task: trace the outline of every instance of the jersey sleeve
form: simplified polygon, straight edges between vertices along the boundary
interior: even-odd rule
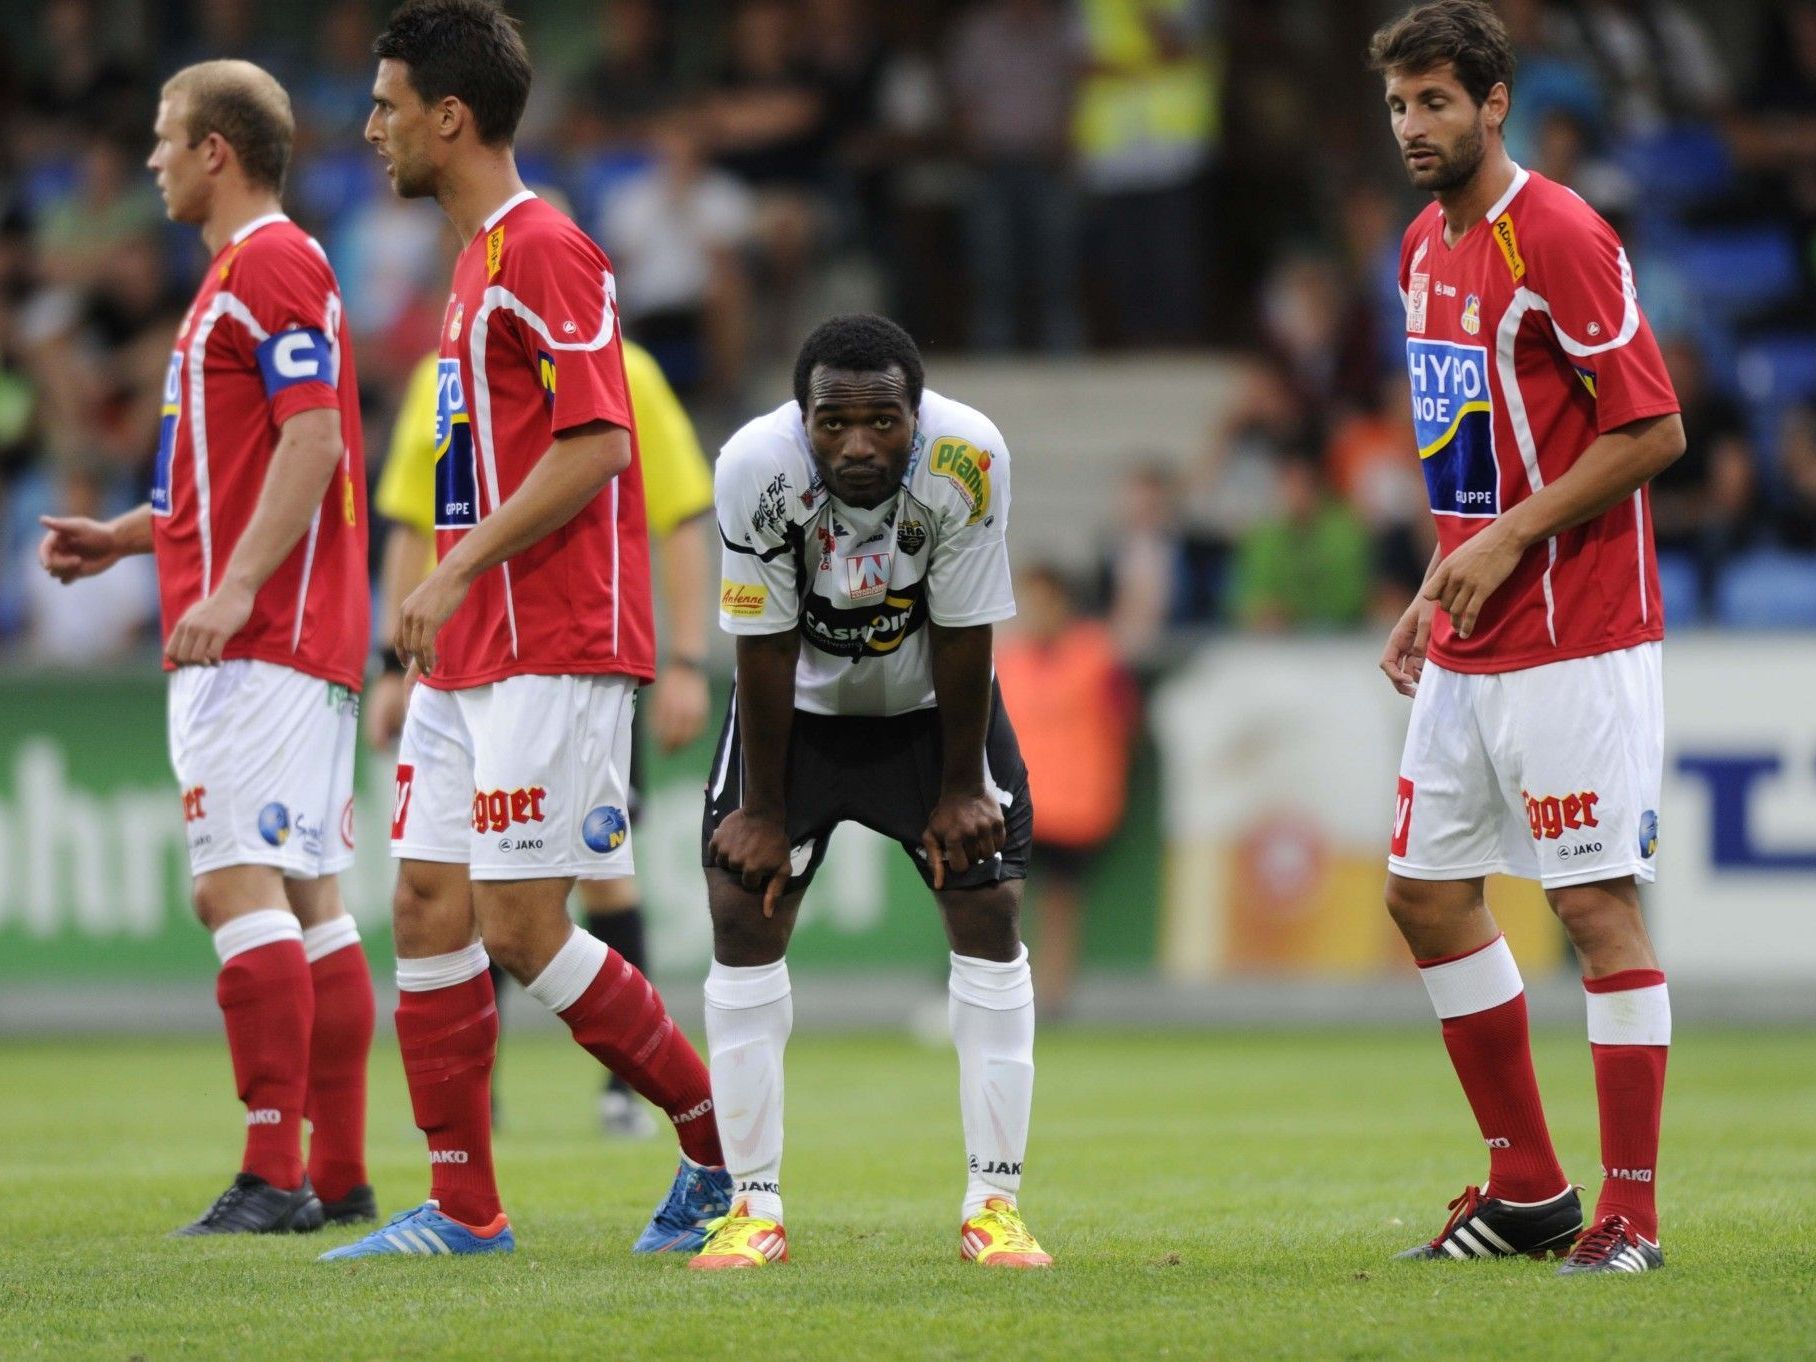
[[[600,420],[628,428],[632,425],[631,405],[622,360],[615,287],[609,261],[576,227],[519,243],[502,236],[495,250],[488,235],[488,264],[495,256],[509,297],[503,306],[536,373],[550,409],[552,431],[557,434]],[[494,229],[494,234],[508,231],[508,222]]]
[[[962,435],[935,436],[927,445],[927,490],[937,514],[939,529],[930,554],[927,577],[929,615],[935,623],[949,628],[989,624],[1012,617],[1015,611],[1006,536],[1010,498],[1009,455],[999,433],[988,427]]]
[[[800,610],[799,553],[801,527],[790,517],[795,495],[781,462],[763,458],[754,451],[736,453],[729,445],[718,462],[714,480],[714,501],[723,551],[719,624],[726,633],[758,635],[780,633],[798,627]]]
[[[1540,237],[1541,251],[1533,261],[1535,284],[1548,305],[1554,337],[1597,405],[1597,431],[1604,433],[1641,418],[1677,412],[1680,408],[1654,335],[1638,303],[1631,263],[1614,230],[1590,213],[1583,222],[1568,222],[1558,231]]]
[[[438,356],[430,354],[417,367],[412,374],[399,407],[374,500],[376,510],[387,518],[431,536],[435,532],[434,479]]]
[[[623,343],[624,362],[641,454],[646,514],[650,532],[659,539],[665,537],[681,524],[712,509],[714,502],[714,480],[690,419],[652,355],[629,341]]]
[[[268,243],[255,236],[237,258],[228,261],[224,291],[231,292],[246,309],[256,326],[248,328],[274,426],[279,426],[301,411],[338,407],[340,297],[326,260],[311,240],[291,238]]]

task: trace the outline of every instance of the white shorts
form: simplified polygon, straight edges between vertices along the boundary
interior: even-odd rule
[[[413,689],[399,746],[391,846],[394,858],[467,864],[472,880],[561,878],[610,879],[634,874],[628,810],[632,720],[636,681],[617,675],[522,676],[467,689],[446,692],[420,684]]]
[[[1463,674],[1428,663],[1418,684],[1401,764],[1389,867],[1397,875],[1418,880],[1457,880],[1501,872],[1539,881],[1548,888],[1626,877],[1654,881],[1663,757],[1662,645],[1656,643],[1500,674]]]
[[[290,877],[307,879],[339,873],[354,859],[353,771],[358,729],[358,696],[347,688],[278,664],[236,658],[213,667],[185,666],[169,675],[167,726],[170,759],[181,789],[191,870],[196,875],[233,865],[269,865]]]

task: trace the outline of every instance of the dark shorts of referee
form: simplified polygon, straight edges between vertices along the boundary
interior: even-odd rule
[[[789,893],[805,889],[824,860],[832,830],[843,821],[856,822],[900,843],[930,888],[933,876],[920,839],[939,794],[943,761],[941,722],[936,708],[892,716],[831,716],[795,710],[785,781],[786,830],[793,853]],[[985,786],[1002,802],[1006,841],[1000,855],[944,879],[945,889],[975,888],[1027,877],[1033,818],[1026,769],[999,691],[994,688],[985,745]],[[707,785],[701,844],[703,864],[710,867],[709,842],[718,824],[742,804],[742,752],[734,688]]]

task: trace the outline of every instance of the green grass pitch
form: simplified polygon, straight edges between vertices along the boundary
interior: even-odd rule
[[[593,1132],[593,1064],[556,1033],[507,1036],[498,1155],[504,1197],[521,1239],[515,1257],[316,1266],[314,1255],[352,1234],[173,1242],[163,1233],[201,1210],[234,1169],[237,1121],[223,1045],[203,1038],[0,1043],[0,1358],[81,1359],[668,1359],[1213,1358],[1802,1359],[1816,1357],[1816,1065],[1807,1033],[1683,1030],[1672,1053],[1661,1183],[1667,1270],[1644,1277],[1560,1281],[1541,1263],[1398,1264],[1391,1253],[1436,1231],[1449,1198],[1486,1163],[1435,1033],[1146,1035],[1053,1030],[1040,1040],[1035,1120],[1023,1209],[1059,1265],[1050,1273],[985,1273],[958,1261],[955,1223],[962,1168],[951,1052],[885,1036],[799,1036],[789,1050],[786,1184],[794,1262],[774,1271],[704,1275],[625,1251],[671,1174],[668,1144],[608,1145]],[[427,1182],[394,1048],[375,1054],[371,1142],[374,1178],[386,1213],[419,1201]],[[1588,1055],[1580,1035],[1541,1035],[1536,1054],[1554,1130],[1569,1172],[1594,1186],[1595,1122]]]

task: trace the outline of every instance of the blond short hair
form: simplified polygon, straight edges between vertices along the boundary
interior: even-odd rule
[[[187,142],[192,148],[211,134],[219,134],[235,152],[246,178],[252,183],[281,194],[289,162],[295,127],[290,98],[276,79],[253,62],[227,58],[199,63],[180,70],[166,81],[161,92],[166,99],[181,95],[186,102],[185,115]]]

